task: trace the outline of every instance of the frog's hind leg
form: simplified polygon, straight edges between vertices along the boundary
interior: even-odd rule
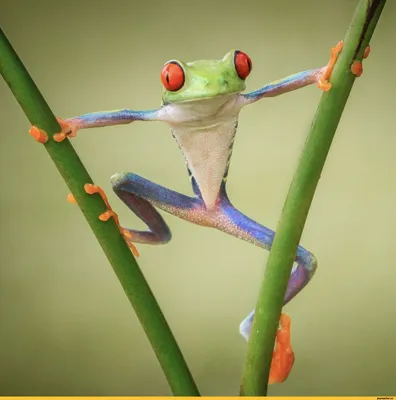
[[[229,200],[226,193],[224,183],[219,198],[215,228],[268,250],[272,247],[275,232],[249,218],[234,207]],[[276,338],[276,345],[274,350],[269,383],[276,383],[283,382],[289,374],[292,368],[294,361],[294,354],[290,342],[290,319],[287,315],[282,314],[280,320],[280,327],[278,330]],[[297,252],[295,265],[291,273],[284,301],[285,305],[306,286],[313,276],[317,266],[316,257],[299,245]],[[253,311],[240,323],[240,334],[248,341],[251,331],[255,311]]]
[[[219,197],[216,223],[215,227],[220,230],[241,239],[270,251],[275,236],[275,232],[246,216],[232,205],[226,193],[224,184]],[[292,299],[305,287],[312,278],[317,268],[317,261],[315,256],[303,247],[298,246],[295,262],[288,284],[284,304],[288,303]]]
[[[114,190],[117,195],[148,227],[148,231],[141,231],[125,228],[131,235],[131,241],[136,243],[157,244],[163,244],[168,243],[171,239],[171,232],[167,224],[155,207],[163,210],[173,215],[192,222],[200,224],[204,219],[204,210],[202,200],[198,197],[190,197],[166,188],[137,175],[132,173],[125,173],[112,175],[111,182]]]

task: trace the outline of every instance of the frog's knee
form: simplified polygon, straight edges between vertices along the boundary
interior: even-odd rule
[[[111,186],[112,184],[113,189],[121,188],[126,182],[130,174],[126,173],[115,173],[115,174],[111,176],[110,180]]]
[[[317,258],[311,253],[308,251],[304,249],[300,248],[296,259],[293,265],[292,271],[292,275],[298,267],[303,267],[306,272],[306,277],[308,281],[311,280],[317,270],[318,264]]]
[[[310,280],[313,277],[316,271],[318,266],[318,262],[316,257],[312,254],[310,255],[310,259],[308,263],[307,268],[309,272],[310,276]]]

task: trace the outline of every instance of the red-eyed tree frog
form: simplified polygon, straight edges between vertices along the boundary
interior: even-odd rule
[[[133,212],[147,224],[148,230],[142,231],[120,228],[130,246],[134,243],[165,244],[171,240],[171,232],[167,224],[156,208],[160,209],[195,224],[215,228],[260,247],[269,250],[273,242],[274,232],[245,215],[233,206],[227,195],[226,183],[239,115],[242,108],[267,97],[273,97],[315,83],[323,90],[329,90],[331,86],[328,80],[337,57],[342,48],[342,42],[332,49],[330,61],[327,66],[298,73],[264,86],[250,93],[242,93],[245,89],[245,81],[252,69],[252,62],[248,55],[238,50],[231,51],[220,60],[203,60],[187,63],[175,60],[168,61],[161,70],[161,79],[163,87],[162,103],[161,108],[143,111],[136,111],[128,109],[91,113],[64,120],[58,119],[63,131],[53,137],[58,143],[68,137],[73,137],[81,129],[126,124],[136,121],[161,121],[167,123],[184,156],[194,195],[190,197],[161,186],[133,173],[117,173],[111,177],[111,183],[116,194]],[[272,363],[269,383],[283,382],[287,377],[295,360],[290,343],[290,318],[282,313]],[[305,287],[313,276],[317,267],[317,261],[313,254],[300,246],[297,251],[295,262],[285,295],[284,304],[288,302]],[[109,208],[107,215],[101,215],[102,220],[114,216],[118,224],[118,217],[111,209],[101,188],[89,184],[85,187],[87,192],[101,194]],[[240,325],[240,333],[248,341],[254,315],[253,310]],[[33,126],[29,132],[38,141],[43,143],[48,140],[46,133]]]

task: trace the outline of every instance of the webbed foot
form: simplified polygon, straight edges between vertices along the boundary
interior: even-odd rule
[[[77,132],[76,129],[64,120],[59,118],[56,118],[58,122],[61,127],[61,132],[54,135],[53,137],[54,141],[59,142],[61,142],[67,138],[75,137]]]
[[[122,235],[126,241],[129,247],[133,254],[137,257],[139,256],[139,252],[135,246],[132,242],[134,236],[126,229],[122,228],[120,224],[118,215],[113,211],[110,205],[106,195],[103,190],[99,186],[89,183],[84,185],[84,189],[88,194],[92,195],[97,193],[101,196],[105,204],[106,204],[107,210],[103,213],[99,215],[99,219],[104,222],[108,220],[113,217]],[[72,194],[69,194],[67,200],[72,203],[77,203],[76,200]]]
[[[60,142],[64,140],[68,137],[76,137],[76,129],[68,123],[60,118],[56,118],[58,122],[61,127],[61,132],[54,134],[53,138],[55,142]],[[32,125],[28,133],[38,142],[43,144],[48,141],[48,134],[44,131],[36,126]]]
[[[291,343],[290,332],[291,320],[289,316],[285,314],[281,314],[280,321],[280,326],[277,332],[270,372],[269,379],[269,384],[281,383],[286,380],[290,373],[294,363],[295,358]]]

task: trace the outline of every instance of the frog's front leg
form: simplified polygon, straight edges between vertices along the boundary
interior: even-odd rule
[[[67,138],[71,138],[76,136],[78,130],[83,129],[102,127],[127,124],[136,121],[167,121],[167,113],[166,108],[162,107],[158,109],[138,111],[127,109],[108,111],[96,112],[85,114],[64,120],[60,118],[56,118],[61,128],[61,132],[54,134],[53,139],[57,142],[62,142]],[[28,133],[37,141],[44,144],[48,141],[48,137],[47,133],[35,126],[32,126]]]
[[[341,41],[334,47],[331,50],[330,58],[328,64],[324,67],[308,70],[294,74],[282,79],[266,85],[252,92],[243,94],[239,97],[239,103],[243,106],[253,103],[264,98],[277,96],[316,83],[318,87],[324,91],[329,91],[332,85],[328,82],[337,58],[343,47],[343,42]]]

